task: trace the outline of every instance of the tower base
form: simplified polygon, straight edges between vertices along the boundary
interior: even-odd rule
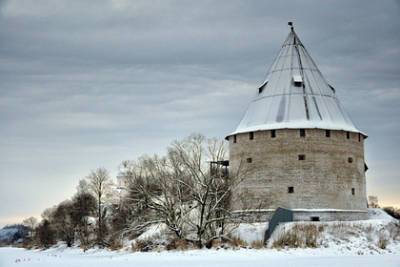
[[[351,210],[329,209],[292,209],[293,215],[293,221],[349,221],[364,220],[368,219],[368,214],[367,210]],[[236,211],[232,212],[231,216],[231,220],[235,222],[251,223],[258,222],[265,222],[270,221],[275,211],[274,209],[259,209],[257,210],[250,210]]]

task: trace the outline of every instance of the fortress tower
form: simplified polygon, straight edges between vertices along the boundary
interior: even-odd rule
[[[269,220],[273,212],[279,207],[293,210],[294,220],[354,220],[367,218],[367,205],[365,172],[367,168],[364,162],[364,140],[367,136],[357,129],[343,108],[335,94],[335,90],[325,79],[294,30],[292,23],[289,23],[291,29],[268,73],[265,81],[258,89],[237,129],[226,137],[229,142],[231,172],[241,168],[245,170],[243,179],[233,191],[231,204],[235,215],[250,221],[262,221]]]

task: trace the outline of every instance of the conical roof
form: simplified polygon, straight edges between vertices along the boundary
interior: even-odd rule
[[[254,98],[249,105],[247,110],[237,129],[230,135],[261,130],[282,129],[317,128],[322,129],[341,130],[353,132],[360,132],[355,126],[343,108],[335,94],[335,89],[329,85],[295,32],[291,23],[289,23],[292,27],[278,55],[267,74],[267,78],[258,90]]]

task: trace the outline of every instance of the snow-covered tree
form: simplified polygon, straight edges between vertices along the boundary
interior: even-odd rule
[[[128,187],[128,193],[125,200],[133,207],[132,211],[134,216],[130,225],[126,230],[129,232],[140,232],[148,226],[155,223],[165,223],[170,230],[175,233],[178,238],[183,238],[182,226],[184,222],[184,212],[182,211],[183,205],[183,193],[177,182],[178,178],[175,176],[180,172],[171,163],[168,157],[152,156],[154,157],[143,156],[136,162],[131,164],[131,167],[127,173]]]
[[[32,238],[34,234],[34,230],[35,228],[38,224],[38,220],[34,217],[31,217],[24,219],[22,222],[23,225],[27,227],[28,227],[29,231],[29,237],[31,237]]]
[[[187,192],[190,197],[190,201],[194,210],[188,218],[187,223],[195,227],[196,231],[196,241],[200,247],[209,241],[215,238],[220,238],[224,233],[224,226],[226,218],[230,215],[229,204],[230,193],[234,185],[240,181],[239,172],[228,174],[224,165],[222,164],[226,158],[226,149],[223,142],[216,139],[208,139],[203,136],[195,133],[182,141],[174,142],[169,149],[169,153],[173,155],[187,175],[185,180],[177,178],[177,181]]]
[[[123,174],[128,184],[127,202],[134,208],[136,213],[141,211],[140,216],[136,217],[125,230],[129,232],[141,231],[151,224],[158,223],[164,223],[179,238],[194,239],[200,247],[213,238],[221,237],[225,220],[229,214],[229,199],[231,190],[234,184],[238,182],[237,174],[228,175],[225,166],[219,164],[226,159],[224,142],[213,139],[208,139],[201,135],[195,134],[183,140],[174,142],[168,149],[167,155],[163,157],[155,156],[151,157],[147,156],[141,157],[137,162],[125,163]]]
[[[105,204],[105,198],[109,193],[111,189],[112,182],[110,176],[108,172],[105,168],[98,168],[90,173],[87,177],[89,188],[91,192],[95,197],[97,202],[97,244],[101,246],[105,246],[105,240],[106,232],[107,228],[105,219],[107,211]]]

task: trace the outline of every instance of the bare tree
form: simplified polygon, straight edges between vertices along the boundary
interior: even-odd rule
[[[368,195],[368,206],[371,208],[378,208],[380,207],[378,202],[378,198],[379,197],[375,196],[370,195],[369,197]]]
[[[51,219],[51,223],[56,233],[58,240],[65,241],[68,247],[70,247],[73,245],[75,236],[75,225],[73,219],[73,203],[69,200],[65,200],[58,205],[52,214]]]
[[[56,243],[55,232],[51,224],[47,219],[43,219],[40,224],[36,227],[35,232],[36,239],[39,246],[47,248],[55,244]]]
[[[183,238],[183,231],[182,227],[184,222],[184,213],[182,209],[182,193],[177,182],[175,175],[179,172],[171,163],[168,157],[164,157],[152,156],[154,157],[142,156],[136,163],[132,163],[130,170],[127,174],[128,184],[128,194],[126,198],[128,203],[135,208],[134,212],[136,215],[131,222],[129,226],[125,231],[130,233],[135,232],[141,232],[148,226],[155,223],[165,223],[170,230],[179,238]]]
[[[128,199],[134,207],[144,207],[149,210],[140,218],[143,220],[137,220],[125,230],[129,232],[142,230],[150,224],[163,222],[179,238],[188,238],[191,232],[195,231],[196,241],[200,247],[212,239],[222,237],[225,221],[229,214],[229,201],[231,189],[240,179],[236,179],[237,173],[232,173],[229,177],[226,167],[218,164],[224,162],[226,156],[224,143],[215,139],[207,139],[201,135],[193,135],[180,142],[176,141],[168,149],[166,157],[141,157],[125,174],[129,182]]]
[[[98,168],[90,173],[87,177],[88,182],[90,190],[96,198],[97,202],[97,244],[101,246],[105,245],[106,224],[105,219],[107,210],[104,204],[105,198],[110,190],[111,186],[111,181],[110,176],[108,172],[105,168]]]
[[[223,165],[219,165],[226,159],[226,151],[224,143],[215,139],[206,139],[203,135],[195,134],[180,142],[174,142],[170,150],[177,158],[189,175],[186,181],[178,179],[178,182],[188,190],[197,213],[196,216],[191,216],[188,222],[196,228],[197,242],[200,247],[209,241],[215,238],[220,238],[223,234],[223,228],[226,218],[230,215],[229,206],[230,193],[233,187],[240,181],[238,173],[232,173],[228,175]]]
[[[89,190],[89,186],[86,180],[80,180],[78,185],[76,194],[73,196],[72,201],[73,210],[72,215],[73,223],[79,239],[80,241],[81,247],[86,248],[89,246],[90,241],[89,241],[91,233],[89,225],[89,218],[95,214],[97,209],[96,205],[97,201],[95,197],[91,194]]]
[[[34,217],[30,217],[25,219],[22,221],[22,224],[26,226],[27,228],[28,226],[29,232],[29,237],[32,238],[33,238],[34,232],[35,227],[38,225],[38,220]]]

